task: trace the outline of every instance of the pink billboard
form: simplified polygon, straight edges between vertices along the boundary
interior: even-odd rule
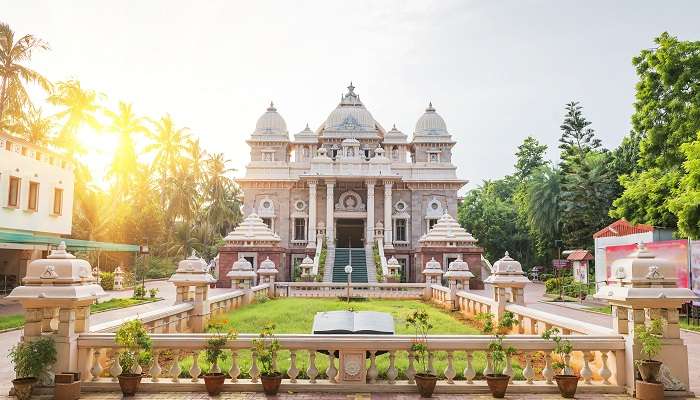
[[[646,243],[646,248],[658,258],[663,258],[672,262],[676,266],[677,286],[684,288],[689,288],[688,248],[688,240],[671,240],[648,243]],[[637,246],[636,244],[630,244],[626,245],[606,246],[606,275],[609,280],[612,276],[611,266],[614,261],[626,257],[631,253],[635,251]]]

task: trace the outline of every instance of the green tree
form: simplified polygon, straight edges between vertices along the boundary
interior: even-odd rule
[[[130,189],[130,183],[133,175],[138,167],[137,156],[134,144],[134,135],[139,134],[146,134],[148,131],[144,124],[144,119],[135,115],[130,104],[120,102],[118,112],[114,112],[105,109],[105,113],[110,120],[109,130],[118,136],[118,143],[114,157],[108,171],[108,176],[114,178],[115,182],[113,187],[114,191],[117,196],[128,196]]]
[[[562,131],[559,148],[561,149],[561,161],[560,165],[562,170],[565,174],[569,172],[572,164],[582,163],[588,153],[593,150],[600,148],[601,144],[599,139],[595,138],[595,131],[590,127],[591,122],[586,119],[582,112],[583,108],[578,102],[571,102],[566,105],[566,114],[563,122],[560,128]]]
[[[522,180],[528,177],[538,168],[546,164],[544,157],[547,149],[547,145],[542,144],[537,140],[531,136],[528,136],[518,148],[516,154],[516,161],[515,168],[517,177]]]
[[[681,41],[666,32],[655,39],[656,48],[642,50],[633,60],[639,80],[636,86],[635,112],[632,117],[633,130],[640,134],[638,169],[620,178],[624,191],[615,201],[611,216],[622,217],[634,222],[674,228],[678,223],[679,213],[683,213],[683,225],[692,232],[692,197],[679,188],[689,168],[682,165],[687,159],[685,143],[693,142],[700,127],[700,41]],[[684,183],[684,188],[689,188],[688,183]]]
[[[0,22],[0,126],[7,125],[7,120],[17,119],[21,117],[23,107],[31,102],[24,84],[32,83],[37,84],[48,92],[52,84],[40,73],[23,64],[31,60],[33,52],[39,50],[49,50],[48,44],[42,40],[30,34],[25,35],[15,40],[15,34],[8,24]]]
[[[681,180],[679,193],[670,203],[670,210],[678,217],[678,227],[681,235],[690,237],[696,239],[700,238],[700,132],[698,132],[697,139],[693,142],[682,144],[682,150],[686,156],[683,167],[686,174]]]
[[[561,208],[562,174],[560,170],[546,165],[535,171],[528,185],[526,194],[527,222],[530,228],[546,246],[549,249],[553,246],[554,240],[560,238],[561,228]]]
[[[161,207],[166,208],[165,196],[167,184],[170,177],[175,175],[178,163],[182,162],[182,155],[186,149],[186,140],[188,137],[188,128],[177,128],[169,114],[165,114],[159,121],[153,121],[154,129],[148,136],[152,143],[146,146],[145,152],[150,152],[155,151],[154,167],[160,173],[161,199]]]

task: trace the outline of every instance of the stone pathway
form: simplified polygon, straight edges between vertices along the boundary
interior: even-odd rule
[[[277,396],[268,397],[261,393],[248,393],[244,392],[224,393],[216,397],[210,397],[206,392],[163,392],[157,393],[137,394],[133,399],[166,400],[205,399],[238,400],[261,400],[268,399],[291,400],[316,400],[320,399],[337,400],[418,400],[422,398],[417,394],[395,393],[354,393],[350,394],[328,393],[281,393]],[[461,400],[492,399],[490,394],[467,395],[447,394],[436,394],[431,398],[441,400]],[[507,395],[505,399],[518,400],[547,400],[562,399],[559,394],[524,394],[522,395]],[[81,395],[81,399],[96,400],[113,400],[122,399],[121,393],[88,393]],[[579,399],[591,399],[628,400],[632,398],[625,395],[611,395],[587,394],[575,396]],[[0,399],[14,399],[14,397],[0,397]]]

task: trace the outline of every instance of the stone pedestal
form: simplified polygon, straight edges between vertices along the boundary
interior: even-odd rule
[[[194,312],[190,320],[192,331],[196,333],[205,332],[210,313],[210,307],[208,301],[208,290],[210,284],[217,281],[209,272],[209,268],[204,260],[196,256],[194,250],[191,256],[186,259],[179,262],[177,270],[168,280],[176,286],[176,304],[192,301],[194,308]],[[190,292],[194,289],[194,297],[190,300]]]
[[[347,351],[341,350],[339,358],[339,373],[337,379],[338,383],[365,384],[367,375],[367,371],[365,367],[366,363],[366,356],[364,351]]]

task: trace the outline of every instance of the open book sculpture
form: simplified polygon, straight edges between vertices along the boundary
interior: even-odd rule
[[[331,311],[329,312],[319,312],[315,316],[312,330],[314,334],[383,334],[392,335],[395,333],[393,317],[387,313],[367,311],[352,312],[350,311]]]

